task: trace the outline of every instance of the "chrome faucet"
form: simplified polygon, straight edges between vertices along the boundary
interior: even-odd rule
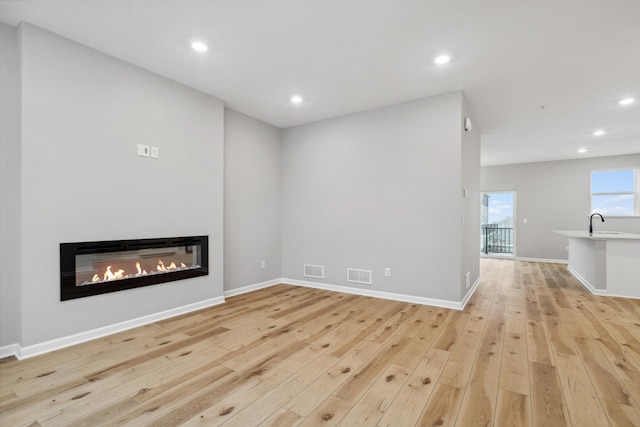
[[[598,217],[599,215],[603,223],[604,221],[605,223],[604,217],[599,213],[595,213],[590,216],[589,234],[591,236],[593,233],[593,227],[592,225],[593,217],[597,215]]]

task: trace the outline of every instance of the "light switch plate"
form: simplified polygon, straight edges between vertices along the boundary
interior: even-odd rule
[[[140,156],[149,157],[150,153],[150,148],[148,145],[138,144],[137,154]]]

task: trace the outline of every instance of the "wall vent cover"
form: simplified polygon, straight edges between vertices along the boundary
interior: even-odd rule
[[[372,284],[372,271],[368,270],[353,269],[349,268],[347,270],[347,281],[356,283],[365,284]]]
[[[320,278],[324,278],[324,266],[305,264],[304,265],[304,277]]]

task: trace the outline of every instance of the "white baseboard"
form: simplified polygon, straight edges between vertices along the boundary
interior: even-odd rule
[[[241,288],[231,289],[223,292],[224,297],[229,297],[261,289],[276,285],[282,283],[284,279],[280,278],[242,287]]]
[[[225,291],[222,296],[130,320],[33,345],[21,347],[18,343],[0,347],[0,358],[15,356],[20,360],[25,359],[102,337],[179,315],[220,304],[225,303],[225,298],[273,286],[281,283],[358,295],[439,307],[458,310],[462,310],[481,282],[479,277],[461,302],[429,298],[342,286],[284,278],[279,278],[272,280]]]
[[[11,344],[4,346],[0,347],[0,359],[16,356],[20,353],[22,347],[18,344]]]
[[[399,294],[348,287],[323,283],[284,278],[276,279],[223,292],[224,296],[228,297],[265,288],[279,284],[286,284],[345,293],[379,298],[391,300],[407,302],[453,309],[462,310],[481,282],[479,277],[469,290],[461,303],[453,301],[435,299]]]
[[[15,343],[14,347],[15,355],[20,360],[28,358],[92,340],[98,338],[130,329],[179,315],[220,304],[225,302],[224,297],[221,296],[164,311],[95,329],[29,346],[21,347]]]
[[[569,265],[568,270],[585,288],[587,288],[591,294],[601,296],[609,296],[608,291],[604,290],[597,289],[590,284],[587,280],[578,273],[571,267]]]
[[[466,307],[466,305],[476,290],[479,285],[481,281],[480,275],[472,286],[469,289],[466,294],[461,303],[462,308]]]
[[[524,257],[516,257],[515,260],[518,261],[536,262],[545,263],[567,264],[568,264],[568,260],[556,259],[533,258]]]
[[[451,309],[462,310],[465,306],[460,302],[421,297],[378,291],[334,285],[323,283],[305,281],[294,279],[283,278],[281,283],[326,290],[385,299],[434,306]]]

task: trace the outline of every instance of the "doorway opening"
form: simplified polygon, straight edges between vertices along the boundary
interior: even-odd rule
[[[487,257],[515,258],[515,250],[515,192],[482,192],[481,197],[481,255]]]

